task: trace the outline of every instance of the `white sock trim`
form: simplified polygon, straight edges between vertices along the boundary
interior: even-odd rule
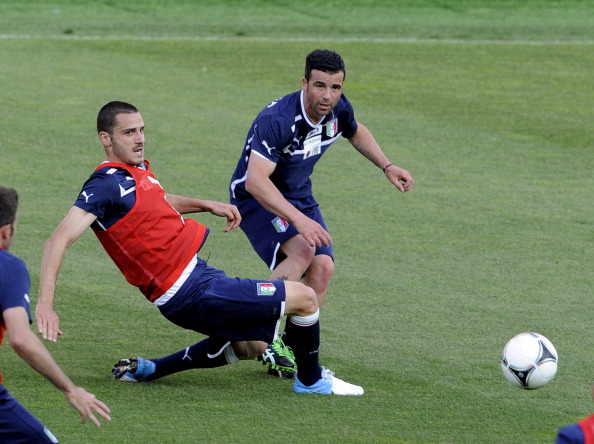
[[[309,316],[305,316],[289,315],[288,317],[289,321],[298,326],[305,327],[315,324],[319,319],[320,312],[318,307],[315,313]]]

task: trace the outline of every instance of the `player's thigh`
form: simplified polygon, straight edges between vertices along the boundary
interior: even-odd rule
[[[254,250],[267,265],[272,270],[277,263],[284,258],[279,256],[279,250],[284,243],[298,234],[296,228],[281,218],[268,211],[262,207],[258,206],[242,214],[242,221],[240,226],[248,238]]]
[[[218,277],[204,282],[174,297],[171,302],[160,308],[162,314],[172,322],[180,326],[212,337],[216,336],[233,342],[240,341],[261,341],[269,343],[274,339],[280,318],[285,314],[285,282],[280,280],[274,281],[266,281],[241,278]]]
[[[325,221],[322,213],[318,205],[313,206],[300,208],[300,209],[304,215],[320,224],[327,232],[331,232],[330,231]],[[317,247],[313,250],[313,255],[310,259],[310,263],[313,261],[315,257],[322,255],[326,255],[331,258],[334,257],[332,244],[327,246],[323,244],[321,246]],[[294,246],[301,248],[314,248],[310,247],[303,237],[299,236],[302,243],[305,243],[305,245],[301,244],[297,244]]]

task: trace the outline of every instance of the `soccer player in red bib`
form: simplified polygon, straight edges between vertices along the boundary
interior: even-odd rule
[[[0,186],[0,345],[3,340],[4,333],[7,332],[11,344],[16,353],[28,364],[46,378],[63,393],[68,401],[81,415],[83,423],[87,418],[99,427],[101,422],[93,415],[97,414],[106,420],[110,420],[110,409],[93,395],[78,387],[65,375],[30,327],[31,320],[30,309],[30,278],[25,263],[18,257],[8,252],[17,230],[17,216],[18,196],[15,190]],[[0,373],[0,443],[58,443],[57,438],[34,416],[11,395],[2,383],[2,377]]]
[[[364,389],[335,377],[332,372],[320,366],[318,354],[320,338],[319,309],[315,291],[302,283],[277,280],[265,281],[227,277],[223,271],[211,267],[197,255],[208,235],[208,228],[192,219],[184,218],[183,214],[206,211],[226,219],[225,232],[239,227],[241,217],[235,205],[186,197],[167,193],[152,173],[149,161],[145,159],[145,124],[137,108],[125,102],[110,102],[101,109],[97,118],[97,131],[106,153],[105,163],[100,164],[84,185],[74,205],[46,243],[41,269],[39,299],[36,314],[39,329],[45,339],[55,342],[60,334],[59,319],[53,308],[56,282],[66,250],[90,227],[128,282],[138,288],[149,302],[154,304],[167,319],[179,326],[204,334],[208,338],[170,355],[155,359],[133,358],[120,360],[112,371],[114,379],[125,381],[147,381],[192,368],[212,368],[259,356],[277,333],[281,318],[287,314],[287,329],[295,337],[294,354],[299,366],[299,376],[294,383],[294,392],[348,395],[362,395]]]

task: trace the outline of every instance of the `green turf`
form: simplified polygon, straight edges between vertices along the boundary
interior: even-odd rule
[[[269,378],[258,363],[245,363],[216,370],[187,372],[148,384],[128,385],[109,382],[110,366],[121,357],[164,355],[201,339],[168,323],[135,289],[128,286],[90,232],[68,250],[58,286],[57,305],[64,336],[48,347],[75,381],[95,393],[112,407],[113,421],[99,430],[78,424],[77,415],[58,392],[20,361],[5,343],[0,363],[7,388],[65,443],[273,443],[535,443],[552,442],[556,429],[594,411],[590,393],[594,347],[591,331],[593,272],[593,172],[591,74],[594,69],[593,5],[584,1],[357,1],[135,2],[0,1],[0,184],[17,188],[21,196],[20,227],[12,250],[28,262],[35,296],[44,242],[72,204],[83,182],[104,156],[93,127],[98,108],[111,99],[128,100],[140,108],[146,123],[147,155],[167,191],[226,201],[228,181],[252,118],[268,101],[299,88],[305,53],[319,46],[338,50],[348,63],[345,92],[354,105],[357,118],[371,129],[391,160],[409,169],[417,180],[412,192],[401,195],[345,141],[337,142],[317,167],[313,183],[335,240],[336,272],[322,316],[322,361],[342,378],[363,385],[367,393],[361,398],[304,397],[293,394],[289,382]],[[530,329],[551,338],[560,355],[559,374],[548,387],[528,393],[505,382],[498,361],[504,343],[515,334]],[[222,234],[223,223],[213,216],[198,216],[213,229],[203,251],[210,263],[234,275],[264,278],[269,275],[241,232]]]
[[[366,0],[317,2],[312,0],[293,1],[287,0],[189,0],[181,1],[153,0],[118,2],[111,0],[98,1],[80,0],[44,1],[36,0],[3,0],[0,4],[0,30],[4,35],[57,36],[82,38],[127,36],[137,38],[148,37],[195,38],[199,37],[222,38],[308,39],[315,41],[337,38],[352,39],[467,39],[506,40],[587,41],[592,39],[592,5],[586,0]]]

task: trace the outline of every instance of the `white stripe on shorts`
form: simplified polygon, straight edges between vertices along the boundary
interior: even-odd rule
[[[197,257],[195,256],[186,267],[176,282],[162,295],[158,298],[153,301],[155,305],[159,307],[163,305],[171,299],[185,282],[188,278],[191,273],[196,266],[197,262]]]

